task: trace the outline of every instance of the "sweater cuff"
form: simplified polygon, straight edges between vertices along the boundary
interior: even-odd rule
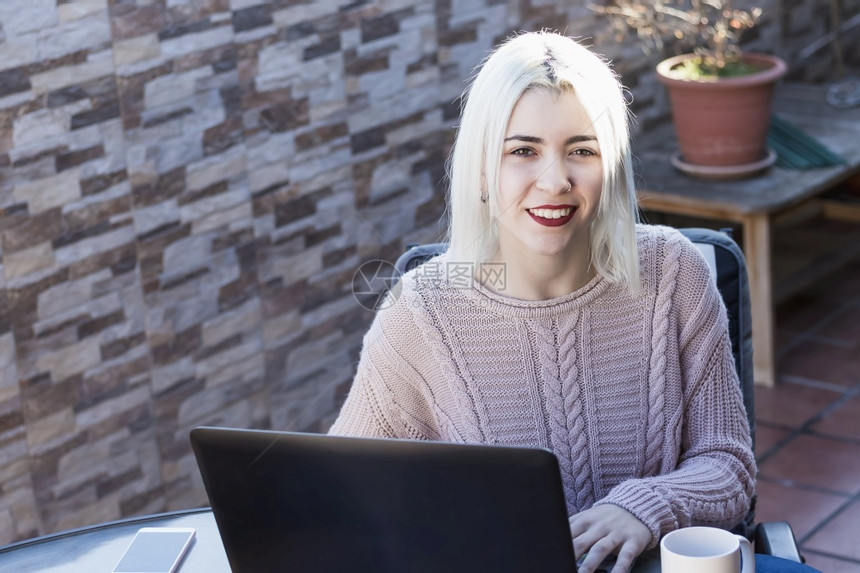
[[[595,506],[609,503],[620,507],[630,512],[647,526],[651,532],[652,538],[646,549],[654,548],[658,544],[663,533],[678,528],[678,522],[668,502],[655,491],[640,480],[630,480],[620,484],[611,490],[608,495],[594,504]]]

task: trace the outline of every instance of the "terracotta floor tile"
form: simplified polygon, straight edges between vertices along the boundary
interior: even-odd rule
[[[827,413],[820,421],[815,423],[811,428],[817,432],[859,440],[860,440],[860,394],[854,396],[833,410]]]
[[[843,394],[833,390],[817,388],[784,381],[780,381],[774,388],[767,388],[759,386],[755,387],[755,406],[756,420],[760,422],[797,427],[807,422],[822,410],[840,398]]]
[[[856,349],[815,340],[807,340],[794,347],[787,354],[780,357],[777,362],[778,377],[796,376],[812,380],[852,387],[860,382],[860,353]],[[784,380],[778,380],[777,384],[786,382]]]
[[[856,501],[840,513],[808,540],[804,542],[804,546],[824,552],[848,557],[860,561],[860,542],[858,542],[858,532],[860,532],[860,501]]]
[[[759,474],[764,477],[777,480],[789,480],[794,483],[852,495],[860,491],[860,445],[812,436],[802,435],[795,438],[788,444],[759,465]]]
[[[808,552],[802,550],[801,553],[805,558],[808,565],[824,573],[860,573],[860,562],[836,559]]]
[[[798,434],[759,464],[757,521],[785,519],[790,522],[802,544],[801,550],[812,567],[827,573],[860,573],[860,500],[833,517],[848,497],[825,490],[851,495],[860,490],[860,446],[843,440],[860,440],[860,396],[854,396],[813,425],[811,429],[821,435]],[[860,383],[860,258],[822,279],[778,307],[775,311],[778,364],[777,387],[770,389],[756,388],[757,454],[759,458],[787,435],[821,413],[845,394],[838,389],[821,389],[797,383],[797,378],[820,381],[843,387],[847,391]],[[768,481],[769,477],[824,490],[819,491]],[[826,525],[808,540],[802,538],[822,523]]]
[[[757,458],[766,453],[781,440],[791,433],[785,430],[780,429],[760,424],[757,424],[756,431],[755,453]]]
[[[762,480],[758,480],[756,487],[758,498],[756,508],[756,522],[781,521],[787,521],[791,526],[797,539],[801,539],[846,502],[847,498],[794,487],[789,487],[779,484]]]

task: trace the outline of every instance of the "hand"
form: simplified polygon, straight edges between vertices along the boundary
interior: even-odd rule
[[[647,546],[651,540],[651,533],[648,527],[631,513],[617,505],[609,504],[602,504],[569,517],[570,528],[576,556],[587,554],[579,569],[579,573],[594,573],[603,560],[613,554],[618,555],[611,573],[627,573],[632,565],[634,560]]]

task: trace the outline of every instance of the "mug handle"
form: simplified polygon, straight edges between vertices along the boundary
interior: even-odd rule
[[[736,534],[740,546],[742,561],[742,568],[741,573],[755,573],[755,559],[751,544],[749,540],[746,537]]]

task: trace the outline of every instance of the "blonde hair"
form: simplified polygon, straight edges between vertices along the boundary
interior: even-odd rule
[[[464,100],[457,137],[449,161],[449,260],[479,263],[492,257],[498,247],[497,226],[498,206],[493,197],[498,186],[503,141],[512,110],[524,92],[530,89],[546,89],[556,93],[571,91],[575,93],[593,126],[601,154],[603,181],[598,213],[590,229],[590,260],[597,273],[612,282],[627,282],[633,292],[639,289],[639,268],[635,227],[638,215],[629,144],[629,113],[622,86],[608,64],[600,57],[570,38],[551,32],[531,32],[513,37],[496,49],[484,63],[463,95]]]

